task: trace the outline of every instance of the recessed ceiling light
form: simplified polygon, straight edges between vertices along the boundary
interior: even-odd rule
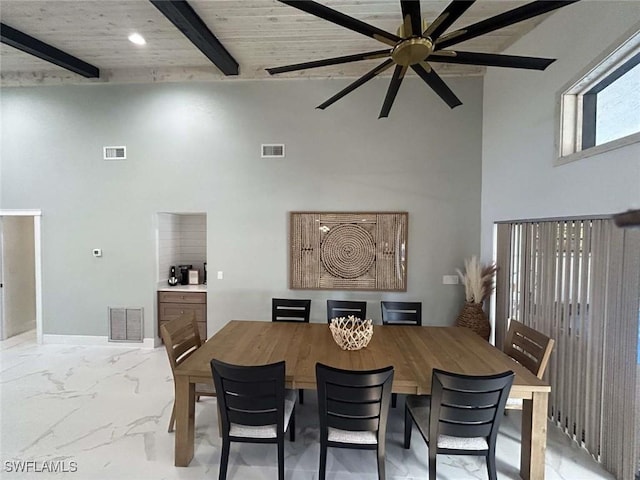
[[[128,36],[128,40],[137,45],[144,45],[146,44],[146,40],[141,35],[137,33],[134,33]]]

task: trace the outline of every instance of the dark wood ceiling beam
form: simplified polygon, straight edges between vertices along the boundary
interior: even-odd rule
[[[169,20],[209,59],[226,75],[239,75],[239,66],[237,62],[208,28],[202,20],[185,0],[150,0],[153,5]]]
[[[48,44],[15,29],[3,23],[0,23],[0,41],[24,52],[88,78],[99,78],[100,72],[98,68]]]

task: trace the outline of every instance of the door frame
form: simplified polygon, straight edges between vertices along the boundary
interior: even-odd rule
[[[0,217],[9,216],[20,216],[33,217],[34,234],[35,266],[35,288],[36,310],[36,336],[38,344],[42,344],[43,338],[42,292],[42,258],[41,235],[41,210],[37,209],[0,209]]]

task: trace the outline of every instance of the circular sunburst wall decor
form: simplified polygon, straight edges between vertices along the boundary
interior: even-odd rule
[[[408,213],[404,212],[291,212],[289,230],[290,266],[289,285],[291,289],[346,290],[406,291]]]
[[[323,265],[329,273],[336,277],[348,279],[353,279],[362,276],[373,266],[375,259],[375,242],[372,236],[366,229],[354,224],[343,224],[333,228],[327,233],[321,246],[321,260]]]

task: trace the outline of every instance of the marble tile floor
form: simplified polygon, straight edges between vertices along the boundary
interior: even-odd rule
[[[196,436],[195,457],[187,469],[173,466],[174,434],[166,433],[173,400],[173,383],[164,348],[142,349],[128,345],[103,347],[85,346],[36,345],[34,332],[29,332],[0,343],[0,478],[5,479],[38,478],[76,478],[84,480],[153,479],[189,479],[217,478],[221,443],[217,433],[215,398],[204,398],[196,405]],[[286,479],[316,480],[319,451],[316,406],[313,393],[307,392],[304,405],[297,407],[296,442],[286,442]],[[555,427],[550,425],[546,463],[546,479],[551,480],[580,480],[613,479],[586,452],[576,446]],[[399,406],[391,412],[388,429],[386,462],[388,479],[427,479],[427,447],[414,428],[411,450],[402,449],[403,421],[403,397],[399,396]],[[232,444],[228,479],[244,480],[277,479],[276,449],[272,445]],[[374,451],[329,449],[327,479],[346,480],[377,479]],[[519,412],[513,412],[504,418],[497,448],[498,478],[517,480],[519,460]],[[487,472],[481,458],[438,456],[439,480],[487,479]],[[17,461],[32,461],[31,468],[41,472],[19,473]],[[53,464],[65,469],[68,473],[42,473]]]

